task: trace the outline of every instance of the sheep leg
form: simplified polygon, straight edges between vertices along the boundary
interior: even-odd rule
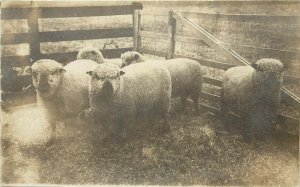
[[[49,141],[47,142],[47,146],[49,146],[53,145],[54,142],[56,138],[56,125],[57,121],[55,120],[49,120],[50,125],[51,129],[51,135]]]
[[[160,115],[161,114],[162,121],[163,123],[163,127],[162,132],[165,133],[170,132],[170,121],[169,110],[169,106],[170,100],[168,104],[164,103],[162,106],[161,111]]]
[[[245,141],[245,142],[250,143],[254,142],[256,138],[254,135],[255,135],[254,129],[253,125],[255,125],[255,123],[254,121],[257,116],[250,111],[250,112],[248,111],[245,115],[245,112],[242,116],[243,123],[242,121],[243,125],[243,130],[242,128],[243,137]]]
[[[181,107],[180,111],[183,112],[184,112],[184,111],[186,107],[187,97],[188,96],[185,95],[181,96]]]
[[[163,133],[167,133],[170,132],[170,118],[168,113],[165,114],[164,113],[162,119],[163,117]]]
[[[194,113],[197,114],[199,113],[199,102],[198,104],[199,97],[199,93],[193,93],[191,96],[191,97],[193,101],[194,109]]]
[[[224,126],[226,130],[226,131],[230,132],[231,130],[230,131],[229,117],[227,111],[228,111],[227,104],[225,103],[223,90],[221,91],[220,102],[220,116],[222,120],[223,118],[224,122]]]

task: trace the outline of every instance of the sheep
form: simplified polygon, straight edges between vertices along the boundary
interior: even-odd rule
[[[35,62],[31,67],[32,75],[32,79],[33,85],[36,90],[37,94],[37,103],[39,108],[44,111],[48,122],[50,123],[52,130],[52,136],[50,142],[52,142],[55,138],[55,134],[56,122],[64,118],[68,117],[75,116],[85,108],[89,107],[89,102],[88,85],[90,77],[85,72],[92,70],[97,67],[97,62],[90,60],[76,60],[71,62],[64,67],[59,63],[53,60],[47,59],[42,59]]]
[[[113,133],[116,133],[116,139],[120,138],[120,133],[124,127],[134,120],[136,116],[142,113],[146,114],[155,112],[157,115],[158,113],[163,120],[163,131],[170,131],[169,122],[169,112],[171,96],[171,79],[170,74],[166,67],[154,61],[153,61],[127,66],[121,69],[117,66],[113,64],[107,63],[100,64],[94,71],[87,72],[91,77],[90,85],[89,89],[90,103],[91,108],[84,110],[79,116],[81,119],[86,118],[94,118],[97,122],[101,121],[105,129],[104,132],[108,129],[104,121],[108,119],[118,120],[111,123],[116,127]]]
[[[221,111],[227,119],[229,111],[241,116],[244,122],[243,127],[243,134],[246,140],[250,140],[251,136],[259,138],[260,135],[265,133],[272,123],[277,121],[277,116],[276,112],[279,107],[281,98],[280,91],[282,86],[284,66],[279,60],[268,58],[263,58],[254,63],[250,66],[241,66],[230,68],[225,72],[222,83],[222,90],[220,98],[220,105]],[[230,131],[228,124],[226,122],[225,127]]]
[[[194,109],[195,113],[199,112],[198,100],[202,89],[203,79],[203,74],[201,65],[197,61],[186,58],[177,58],[163,61],[160,62],[165,65],[169,71],[171,76],[172,84],[172,97],[181,97],[181,110],[184,111],[186,104],[186,97],[191,96],[194,105]],[[130,51],[132,52],[127,52],[121,55],[124,64],[128,65],[140,62],[144,62],[146,59],[139,53],[135,51]]]
[[[78,53],[77,58],[78,60],[83,59],[89,59],[94,61],[98,63],[99,64],[107,62],[110,63],[114,64],[120,67],[123,67],[123,63],[122,59],[118,58],[110,59],[105,59],[102,54],[97,48],[91,47],[85,47],[87,48],[82,48]]]
[[[134,51],[128,51],[126,52],[122,54],[121,53],[121,58],[123,62],[123,66],[121,67],[124,67],[131,64],[132,63],[136,63],[143,62],[147,60],[143,55],[138,52]]]

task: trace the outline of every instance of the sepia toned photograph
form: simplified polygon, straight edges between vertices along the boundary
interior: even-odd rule
[[[169,1],[157,0],[117,1],[113,0],[71,1],[1,0],[1,9],[1,177],[0,186],[55,186],[78,185],[105,186],[109,185],[144,186],[274,186],[295,187],[300,185],[299,160],[300,92],[300,0],[193,0]]]

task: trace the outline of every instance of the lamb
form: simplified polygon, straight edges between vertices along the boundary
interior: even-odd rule
[[[99,64],[105,63],[106,62],[114,64],[120,67],[124,66],[123,63],[122,59],[118,58],[110,59],[105,59],[102,54],[97,48],[91,47],[85,47],[87,48],[82,48],[78,53],[77,58],[78,60],[83,59],[87,59],[92,60],[98,63]]]
[[[90,78],[85,72],[95,69],[98,64],[94,61],[90,60],[76,60],[70,63],[63,67],[61,64],[53,60],[47,59],[42,59],[35,62],[31,67],[32,75],[32,79],[33,85],[36,90],[37,94],[37,103],[39,108],[44,111],[48,122],[51,126],[52,130],[52,134],[50,142],[52,143],[55,138],[55,134],[56,122],[66,117],[76,115],[84,109],[89,107],[89,102],[88,85]]]
[[[281,98],[280,94],[283,80],[283,72],[285,68],[279,60],[268,58],[264,58],[249,66],[234,67],[227,70],[224,75],[222,85],[222,91],[220,101],[221,112],[228,118],[227,112],[232,112],[241,116],[244,122],[243,134],[246,140],[250,140],[251,136],[259,138],[260,135],[264,134],[271,124],[277,120],[277,116],[276,112],[279,107]],[[226,128],[230,131],[228,124],[226,124]]]
[[[186,104],[186,97],[191,96],[194,105],[194,109],[195,113],[199,112],[198,100],[202,89],[203,79],[203,74],[201,66],[197,61],[186,58],[176,58],[173,59],[161,61],[162,64],[166,66],[170,73],[172,82],[172,97],[181,97],[181,110],[184,111]],[[128,65],[145,61],[145,57],[139,53],[135,51],[130,51],[132,52],[127,52],[121,55],[124,64]]]
[[[91,108],[87,109],[80,114],[80,118],[92,117],[98,122],[101,120],[106,132],[109,127],[104,124],[106,119],[113,119],[113,125],[115,125],[115,129],[113,133],[117,139],[120,138],[120,133],[124,127],[134,120],[137,115],[156,112],[163,120],[163,131],[170,131],[169,122],[169,112],[171,96],[171,79],[170,74],[166,67],[154,61],[150,61],[125,67],[121,69],[117,66],[113,64],[107,63],[100,64],[94,71],[89,71],[88,73],[91,77],[90,87],[89,88],[90,104]]]

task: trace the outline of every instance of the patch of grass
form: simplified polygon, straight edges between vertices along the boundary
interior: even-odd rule
[[[198,116],[190,114],[192,109],[188,108],[182,115],[172,110],[171,123],[171,134],[161,134],[156,131],[160,124],[158,120],[151,124],[140,122],[127,129],[125,133],[126,137],[124,142],[120,144],[113,143],[101,144],[99,130],[94,126],[79,122],[74,119],[67,120],[57,126],[57,139],[54,145],[50,147],[16,144],[9,141],[2,141],[3,159],[2,172],[3,170],[2,182],[7,183],[88,184],[112,184],[175,185],[272,185],[293,186],[297,183],[299,161],[298,160],[298,139],[287,138],[281,135],[273,137],[267,137],[263,140],[252,144],[246,144],[239,134],[231,135],[218,133],[223,127],[222,121],[209,112]]]

